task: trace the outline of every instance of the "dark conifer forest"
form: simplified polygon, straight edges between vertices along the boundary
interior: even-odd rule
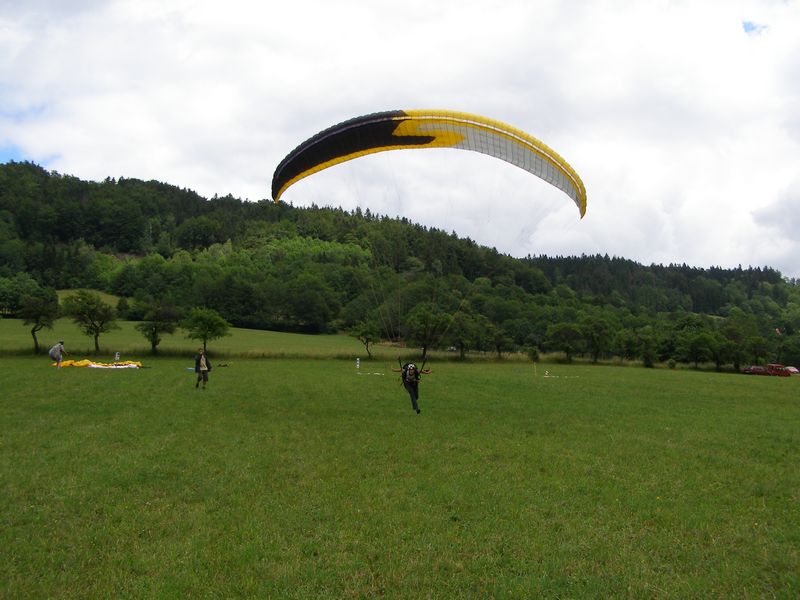
[[[511,257],[450,233],[409,221],[363,212],[320,207],[298,208],[269,200],[247,202],[229,196],[206,199],[191,191],[161,182],[122,178],[91,182],[45,170],[32,162],[0,164],[0,316],[20,317],[31,297],[44,290],[81,288],[107,292],[120,297],[117,317],[139,321],[154,303],[168,304],[184,314],[196,307],[212,308],[233,326],[304,333],[359,332],[370,338],[399,341],[427,349],[448,349],[462,357],[475,350],[493,354],[559,352],[569,359],[638,361],[648,366],[666,362],[712,365],[720,369],[738,369],[746,364],[770,362],[800,363],[800,288],[769,266],[699,267],[682,264],[644,265],[624,258],[604,255]]]

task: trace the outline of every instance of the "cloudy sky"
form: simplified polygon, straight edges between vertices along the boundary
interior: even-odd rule
[[[281,198],[298,206],[314,204],[366,209],[450,231],[515,256],[605,253],[647,263],[686,263],[697,266],[771,266],[794,278],[800,275],[800,0],[507,0],[494,2],[466,0],[302,0],[280,1],[234,0],[0,0],[0,160],[31,160],[51,170],[91,180],[119,177],[154,179],[194,190],[206,197],[229,194],[252,201],[269,198],[272,173],[285,154],[314,133],[350,117],[382,110],[438,108],[476,113],[522,128],[557,150],[583,178],[588,194],[588,212],[582,221],[572,201],[556,189],[502,161],[465,151],[433,150],[382,153],[337,166],[295,184]]]

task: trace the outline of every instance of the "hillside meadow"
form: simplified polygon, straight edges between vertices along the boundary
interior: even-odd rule
[[[335,335],[306,335],[236,328],[231,328],[229,336],[208,342],[209,353],[216,356],[283,357],[314,357],[347,358],[366,357],[364,346],[356,339],[343,334]],[[119,351],[123,358],[131,359],[151,356],[151,349],[147,340],[134,327],[136,323],[128,321],[118,321],[119,328],[100,335],[101,355],[107,358]],[[58,319],[51,330],[44,329],[37,333],[41,346],[46,349],[59,340],[64,340],[67,351],[72,354],[66,358],[94,355],[93,337],[85,336],[73,322],[67,319]],[[0,355],[33,353],[33,341],[29,328],[20,319],[0,319]],[[187,339],[185,330],[179,329],[175,333],[164,335],[157,352],[166,355],[192,355],[200,344],[197,340]],[[397,356],[398,349],[384,346],[378,349],[378,354]]]
[[[421,415],[414,414],[387,358],[356,370],[352,360],[236,357],[218,362],[206,391],[194,388],[191,356],[144,357],[141,370],[54,369],[44,357],[1,356],[0,509],[0,596],[12,598],[299,598],[676,598],[796,598],[800,587],[800,379],[602,366],[483,362],[466,364],[431,361],[433,373],[422,380]]]
[[[228,336],[210,341],[208,345],[209,355],[218,358],[324,358],[369,360],[363,343],[345,333],[320,335],[299,334],[231,327]],[[118,351],[122,359],[137,360],[153,357],[148,341],[135,328],[136,322],[117,321],[119,328],[100,335],[100,355],[95,354],[93,338],[84,334],[70,319],[57,319],[53,328],[37,332],[42,354],[57,341],[64,339],[66,350],[71,354],[65,358],[96,358],[100,360],[111,360]],[[21,319],[0,319],[0,356],[33,354],[34,345],[29,326],[25,326]],[[156,350],[159,356],[193,356],[201,342],[187,338],[185,330],[179,329],[173,334],[166,334]],[[399,358],[418,359],[419,350],[392,343],[385,342],[369,347],[375,361],[388,361],[396,365]],[[456,352],[435,350],[428,353],[435,360],[459,360]],[[492,361],[497,357],[493,352],[470,352],[467,357],[473,361]],[[509,361],[530,363],[530,359],[523,353],[505,353],[504,358]],[[543,360],[556,361],[561,355],[557,353],[552,355],[543,355]]]

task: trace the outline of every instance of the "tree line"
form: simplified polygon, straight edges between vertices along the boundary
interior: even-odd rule
[[[400,341],[423,349],[450,349],[464,357],[469,350],[503,354],[510,351],[561,352],[568,359],[580,355],[595,360],[618,358],[651,365],[661,362],[712,363],[720,368],[767,361],[800,363],[800,291],[797,284],[770,267],[702,268],[679,265],[643,265],[627,259],[600,255],[514,258],[456,235],[404,219],[324,207],[299,208],[266,200],[251,203],[228,196],[206,199],[189,190],[159,182],[120,178],[91,183],[45,170],[33,163],[0,164],[0,315],[22,316],[33,291],[80,288],[99,290],[121,297],[114,316],[145,323],[154,306],[169,307],[178,321],[197,308],[211,309],[229,324],[239,327],[311,333],[349,331],[367,347],[381,339]]]

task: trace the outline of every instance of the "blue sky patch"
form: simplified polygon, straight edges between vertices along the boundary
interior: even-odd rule
[[[761,33],[767,29],[767,26],[755,23],[751,21],[743,21],[742,25],[745,33],[749,35],[757,35]]]
[[[22,153],[21,149],[14,145],[10,145],[0,144],[0,164],[4,164],[13,161],[20,161],[24,160],[24,156]]]

